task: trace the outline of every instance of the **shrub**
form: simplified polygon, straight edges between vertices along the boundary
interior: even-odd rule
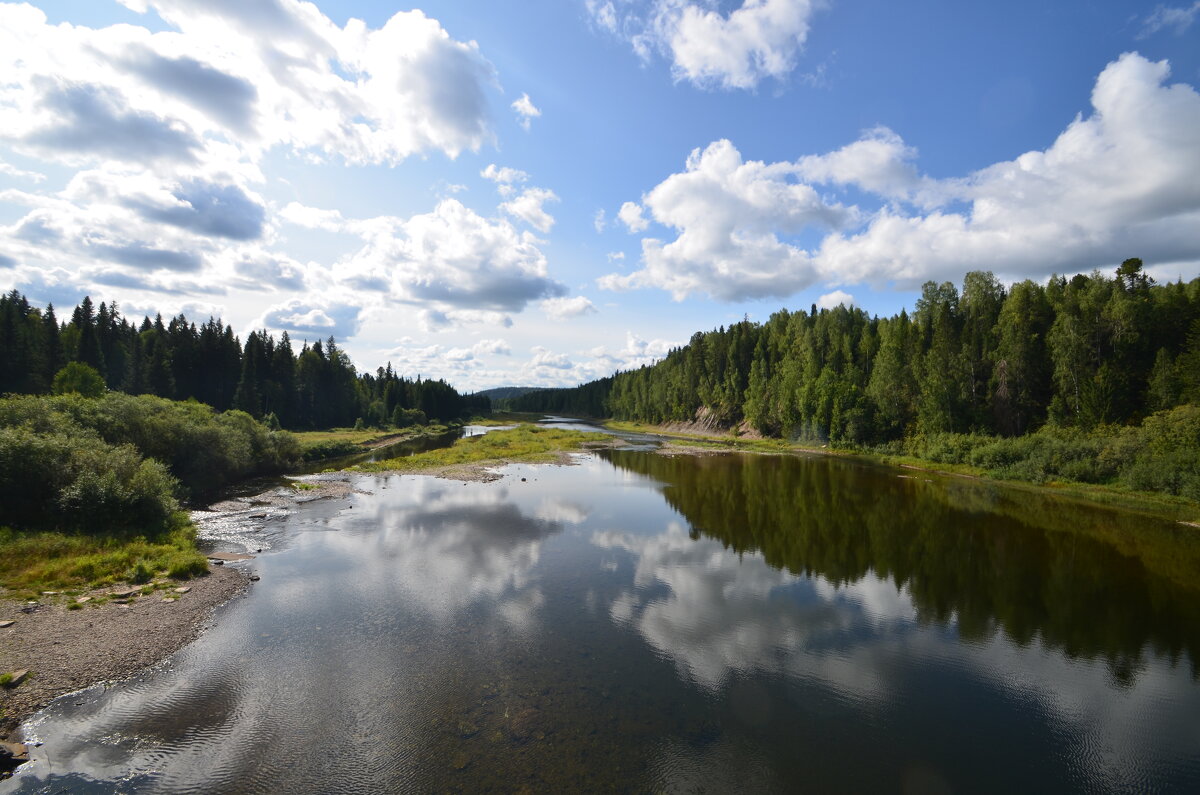
[[[81,362],[71,362],[57,372],[53,379],[52,386],[53,393],[57,395],[75,393],[87,398],[98,398],[106,392],[106,384],[100,373],[90,366]]]

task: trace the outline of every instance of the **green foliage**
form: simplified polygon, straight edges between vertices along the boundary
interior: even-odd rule
[[[162,496],[201,496],[248,475],[281,471],[300,459],[298,443],[290,433],[271,431],[241,411],[219,413],[196,401],[175,402],[153,397],[110,392],[92,401],[73,394],[54,397],[19,396],[0,399],[0,491],[13,496],[5,499],[0,520],[22,527],[43,526],[39,520],[75,527],[85,520],[105,526],[137,526],[142,522],[159,522],[174,509]],[[46,505],[56,505],[58,512],[43,510]]]
[[[106,387],[103,377],[93,368],[81,362],[71,362],[56,373],[52,385],[52,392],[56,395],[75,393],[87,398],[95,398],[104,394]]]
[[[345,426],[360,417],[371,427],[382,427],[398,408],[417,410],[443,423],[491,410],[487,395],[463,396],[443,381],[402,378],[389,366],[361,375],[332,338],[303,344],[297,355],[286,332],[278,340],[264,331],[250,332],[243,346],[230,327],[212,318],[199,327],[181,315],[164,322],[162,317],[145,318],[138,327],[120,314],[116,304],[94,307],[88,297],[72,312],[70,322],[60,326],[52,306],[40,311],[15,290],[0,296],[0,394],[46,394],[64,364],[69,368],[55,393],[78,392],[94,396],[103,391],[97,385],[129,394],[198,401],[221,411],[235,408],[255,418],[274,416],[270,429]],[[101,379],[81,376],[86,366]]]
[[[429,421],[424,412],[419,409],[410,409],[397,406],[392,415],[391,420],[391,424],[397,428],[406,428],[418,425],[425,425]]]
[[[1149,454],[1128,472],[1104,440],[1122,435],[1111,426],[1134,426],[1152,413],[1200,402],[1200,282],[1157,285],[1142,272],[1140,259],[1126,259],[1111,278],[1100,273],[1052,278],[1043,286],[1027,280],[1005,289],[990,273],[967,272],[961,291],[949,282],[924,284],[914,313],[878,319],[856,308],[775,313],[764,323],[743,322],[696,335],[660,362],[569,389],[534,391],[511,399],[514,410],[600,417],[654,424],[688,422],[698,430],[721,432],[749,426],[761,433],[809,443],[877,449],[968,465],[975,454],[983,468],[1010,477],[1037,480],[1068,478],[1091,482],[1123,481],[1183,494],[1191,464],[1186,450]],[[1036,431],[1031,441],[1008,444],[996,437],[1021,437]]]

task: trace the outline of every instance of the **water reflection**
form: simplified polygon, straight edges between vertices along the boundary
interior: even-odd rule
[[[692,538],[710,537],[737,553],[759,552],[768,565],[799,575],[814,575],[834,587],[861,582],[871,574],[907,594],[918,619],[953,625],[962,639],[985,641],[998,629],[1021,646],[1036,640],[1076,657],[1102,657],[1118,682],[1131,682],[1143,665],[1147,651],[1174,659],[1188,657],[1194,677],[1200,674],[1200,535],[1166,522],[984,483],[898,478],[894,470],[841,461],[815,461],[791,457],[714,456],[698,459],[611,452],[604,455],[618,467],[661,481],[664,498],[690,522]],[[894,604],[874,606],[875,611],[906,610],[883,591],[861,597],[868,606],[882,598]]]
[[[356,477],[346,500],[301,505],[275,529],[290,540],[254,562],[264,579],[225,612],[215,628],[157,672],[56,703],[30,729],[45,744],[30,767],[0,791],[343,792],[382,791],[795,791],[801,783],[815,791],[1010,791],[1034,781],[1046,791],[1151,790],[1200,784],[1195,715],[1200,713],[1200,689],[1192,677],[1195,655],[1194,546],[1161,526],[966,483],[899,479],[890,471],[833,460],[723,456],[700,459],[617,452],[575,467],[508,467],[497,483],[471,484],[412,476]]]

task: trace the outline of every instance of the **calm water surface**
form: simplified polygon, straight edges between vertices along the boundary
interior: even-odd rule
[[[263,579],[222,611],[214,628],[160,667],[129,682],[64,698],[34,719],[25,731],[45,743],[4,792],[594,791],[675,792],[789,791],[1010,792],[1200,791],[1200,539],[1190,528],[963,479],[939,478],[825,457],[674,457],[619,451],[583,457],[575,467],[508,466],[501,481],[481,485],[414,476],[356,477],[357,494],[347,500],[311,502],[243,533],[269,540],[270,551],[250,563]]]

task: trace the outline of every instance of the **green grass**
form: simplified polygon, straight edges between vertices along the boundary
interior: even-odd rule
[[[157,538],[68,534],[56,532],[22,532],[0,527],[0,585],[9,591],[7,595],[21,598],[36,597],[43,590],[67,591],[93,588],[118,582],[139,582],[160,574],[179,579],[185,579],[207,573],[207,560],[195,547],[195,530],[183,514],[177,514],[174,529]]]
[[[540,427],[527,424],[511,430],[495,431],[484,435],[459,439],[453,446],[404,457],[362,464],[354,468],[361,471],[418,471],[458,465],[516,461],[533,463],[554,460],[556,453],[581,449],[585,444],[610,441],[612,437],[604,434]]]
[[[299,491],[310,491],[315,490],[319,487],[315,484],[301,481],[293,481],[290,483],[291,487]]]

